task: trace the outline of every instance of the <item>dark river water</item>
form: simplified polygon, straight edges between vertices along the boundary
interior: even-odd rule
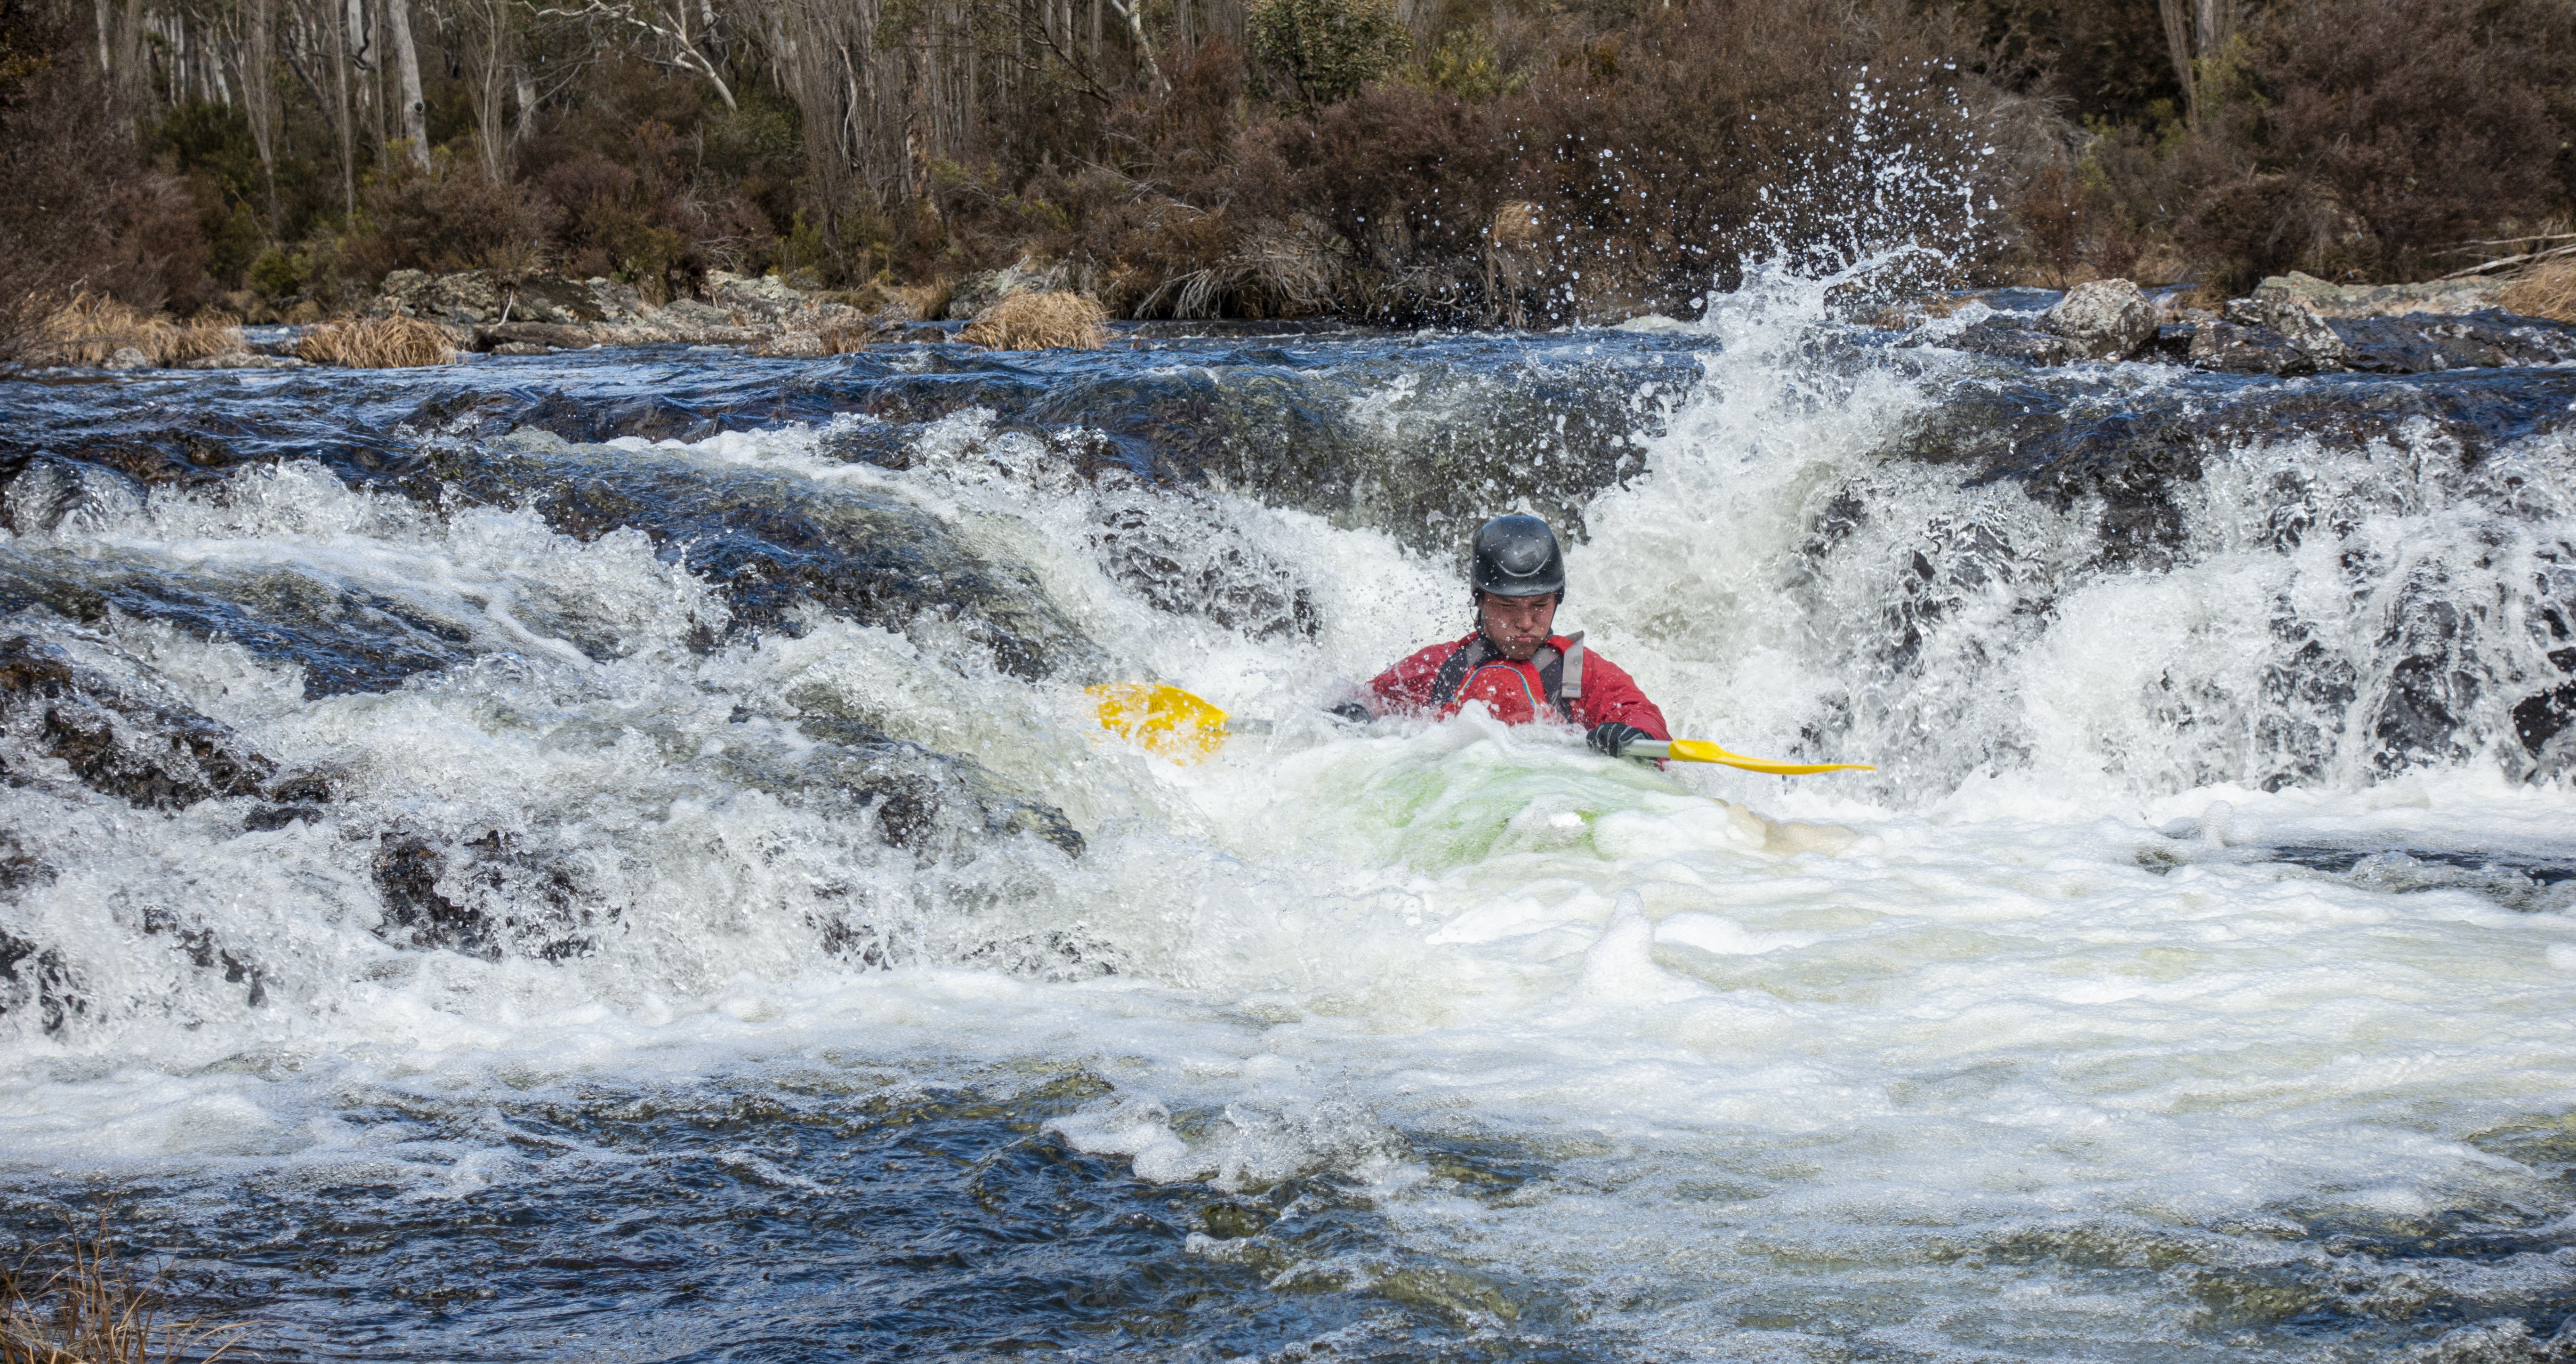
[[[810,362],[671,348],[496,358],[431,370],[19,376],[0,401],[0,1230],[32,1242],[99,1215],[194,1308],[253,1318],[272,1357],[341,1360],[2529,1360],[2576,1308],[2576,367],[2249,379],[2144,362],[2036,369],[1942,344],[1983,310],[1900,334],[1833,319],[1824,285],[1765,278],[1698,321],[1531,335],[1143,326],[1090,354],[911,345]],[[1792,779],[1600,759],[1569,733],[1462,719],[1346,725],[1321,709],[1406,651],[1464,633],[1463,533],[1511,509],[1548,516],[1572,541],[1565,625],[1633,674],[1677,728],[1744,752],[1878,769]],[[1178,765],[1102,730],[1085,686],[1170,682],[1274,727]]]

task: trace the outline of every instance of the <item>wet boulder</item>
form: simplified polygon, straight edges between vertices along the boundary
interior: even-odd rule
[[[1200,616],[1255,640],[1313,638],[1321,624],[1310,589],[1295,572],[1244,540],[1204,498],[1184,489],[1162,497],[1103,488],[1101,512],[1091,531],[1092,544],[1105,570],[1166,614]],[[1103,484],[1123,482],[1112,475]]]
[[[33,1021],[46,1034],[60,1033],[89,1006],[58,950],[0,928],[0,1021],[15,1016]]]
[[[180,809],[211,797],[258,794],[277,768],[213,720],[129,695],[73,664],[59,648],[22,634],[0,642],[0,773],[21,781],[51,781],[56,761],[80,784],[145,808]]]
[[[2201,324],[2193,333],[2188,354],[2191,364],[2198,368],[2225,372],[2287,376],[2317,373],[2317,358],[2275,329],[2222,321]]]
[[[814,744],[790,765],[791,781],[780,783],[771,772],[743,769],[735,774],[787,798],[810,798],[817,792],[848,801],[873,816],[881,840],[926,861],[963,857],[988,840],[1028,833],[1074,857],[1085,851],[1085,840],[1056,807],[1013,796],[999,777],[972,760],[892,739],[856,717],[811,713],[796,718],[794,728]]]
[[[451,448],[437,453],[409,488],[424,499],[532,507],[558,532],[586,542],[624,527],[642,531],[665,554],[725,590],[736,632],[800,632],[810,610],[901,633],[934,621],[988,650],[996,666],[1016,676],[1098,680],[1101,653],[1025,569],[994,563],[966,547],[949,525],[918,505],[890,495],[823,482],[793,472],[720,464],[666,451],[607,450],[524,436],[498,449]]]
[[[2156,310],[2134,282],[2124,279],[2107,279],[2078,284],[2041,318],[2041,329],[2069,341],[2083,357],[2098,360],[2125,360],[2138,354],[2155,340],[2157,332]]]
[[[2086,353],[2078,343],[2055,332],[2027,326],[2012,318],[1996,317],[1969,324],[1946,342],[1952,348],[2042,367],[2055,367],[2086,358]]]
[[[2242,326],[2269,329],[2312,358],[2315,370],[2328,371],[2344,367],[2345,355],[2341,336],[2319,316],[2301,303],[2274,298],[2231,299],[2221,314],[2226,321]]]
[[[505,345],[534,346],[542,350],[583,349],[596,344],[596,333],[585,327],[530,321],[513,321],[475,327],[470,334],[469,349],[478,352],[491,352]]]
[[[2346,363],[2351,369],[2381,373],[2424,373],[2455,369],[2554,364],[2576,359],[2576,326],[2489,310],[2465,315],[2423,315],[2326,320],[2342,344]]]
[[[595,952],[598,932],[621,917],[625,908],[590,885],[582,858],[534,839],[492,828],[451,837],[425,831],[397,829],[380,833],[370,866],[382,913],[372,932],[389,944],[423,950],[448,950],[494,962],[510,955],[555,962]]]

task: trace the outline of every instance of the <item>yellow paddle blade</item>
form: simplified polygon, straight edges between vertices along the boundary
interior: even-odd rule
[[[1845,770],[1876,770],[1874,766],[1848,763],[1790,764],[1732,754],[1710,741],[1681,739],[1664,744],[1640,743],[1630,745],[1625,754],[1634,756],[1663,757],[1679,761],[1721,764],[1759,773],[1778,775],[1800,775]],[[1651,752],[1658,747],[1665,749],[1663,753]]]
[[[1197,696],[1175,687],[1138,683],[1111,683],[1086,688],[1097,704],[1098,717],[1102,727],[1174,762],[1197,762],[1213,755],[1225,740],[1226,713]]]

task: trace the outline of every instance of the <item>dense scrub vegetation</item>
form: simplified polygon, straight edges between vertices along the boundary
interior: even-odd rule
[[[1764,258],[1827,266],[1893,255],[1900,280],[2059,283],[2105,273],[2233,288],[2287,267],[2344,279],[2416,278],[2560,245],[2576,190],[2576,13],[2560,0],[1229,0],[107,0],[0,0],[0,202],[6,318],[82,290],[139,306],[304,318],[340,311],[395,268],[614,276],[666,295],[716,268],[862,292],[1040,261],[1124,316],[1361,314],[1385,320],[1551,321],[1678,307]]]

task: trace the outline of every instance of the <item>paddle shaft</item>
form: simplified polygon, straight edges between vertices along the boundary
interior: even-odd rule
[[[1733,754],[1705,740],[1638,740],[1625,745],[1620,752],[1621,757],[1723,764],[1745,770],[1774,775],[1803,775],[1842,770],[1876,770],[1870,765],[1835,763],[1813,764],[1791,764]]]

